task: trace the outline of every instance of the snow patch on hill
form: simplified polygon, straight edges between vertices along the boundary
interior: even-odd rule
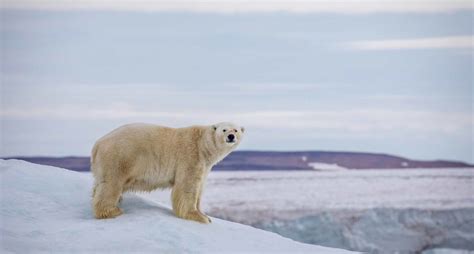
[[[116,253],[137,252],[172,253],[248,252],[321,253],[348,253],[348,251],[299,243],[272,233],[235,223],[214,218],[212,224],[206,225],[176,218],[168,207],[159,204],[132,194],[125,196],[121,206],[124,211],[123,215],[115,219],[97,220],[92,217],[90,201],[92,180],[90,175],[47,166],[42,166],[17,160],[0,160],[1,190],[1,248],[3,252],[23,253],[42,252],[66,253],[75,252],[107,252]]]
[[[340,166],[336,164],[332,164],[317,162],[311,162],[307,164],[309,165],[308,166],[315,170],[326,171],[334,171],[343,170],[347,170],[347,168]]]

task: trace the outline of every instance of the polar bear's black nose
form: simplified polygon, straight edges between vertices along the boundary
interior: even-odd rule
[[[228,139],[229,141],[233,141],[235,138],[236,137],[232,134],[230,134],[229,136],[228,134]]]

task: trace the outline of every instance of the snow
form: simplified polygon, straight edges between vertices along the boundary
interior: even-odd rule
[[[317,162],[311,162],[307,165],[315,170],[328,171],[343,170],[347,170],[347,168],[340,166],[336,164],[332,164]]]
[[[430,253],[440,253],[445,250],[451,251],[474,250],[474,169],[404,169],[402,170],[356,170],[334,171],[275,171],[212,172],[209,177],[203,199],[204,210],[215,216],[269,230],[299,241],[360,251],[379,252],[419,253],[423,251]],[[167,202],[169,193],[157,192],[144,195],[152,199]]]
[[[437,249],[432,249],[427,251],[423,251],[422,254],[474,254],[474,251],[462,250],[455,249],[439,248],[435,248]]]
[[[106,220],[97,220],[92,217],[90,201],[92,179],[90,175],[47,166],[42,166],[17,160],[0,160],[1,188],[1,252],[21,253],[42,252],[55,253],[88,252],[100,253],[105,252],[119,253],[132,252],[177,253],[210,253],[237,252],[330,253],[348,253],[348,251],[300,243],[269,232],[215,218],[212,224],[207,225],[176,218],[168,207],[133,194],[125,195],[121,205],[125,213],[118,218]]]
[[[378,208],[361,211],[337,211],[325,212],[292,220],[275,220],[271,222],[254,224],[256,227],[272,231],[287,237],[308,243],[323,244],[327,246],[333,246],[373,253],[417,253],[439,247],[469,250],[474,250],[474,209],[432,210]]]

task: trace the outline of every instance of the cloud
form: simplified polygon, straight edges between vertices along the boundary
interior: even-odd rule
[[[474,36],[470,35],[471,36],[458,36],[436,37],[425,38],[403,39],[377,40],[373,40],[355,41],[347,43],[343,43],[342,47],[355,50],[395,50],[418,49],[470,49],[474,48]]]
[[[184,126],[192,124],[206,124],[224,121],[228,119],[249,127],[262,130],[295,131],[301,132],[305,131],[312,132],[324,131],[334,133],[348,133],[371,134],[378,132],[407,131],[421,133],[431,132],[442,133],[461,133],[472,128],[474,119],[472,114],[465,113],[414,111],[366,109],[319,111],[278,110],[262,111],[251,111],[235,112],[230,116],[228,112],[218,111],[182,110],[178,111],[142,111],[136,110],[125,104],[121,104],[101,109],[86,109],[79,107],[72,107],[25,109],[5,109],[0,112],[1,118],[28,119],[62,119],[85,120],[105,120],[118,119],[130,122],[140,121],[151,122],[164,122],[176,126]]]
[[[73,0],[6,0],[2,2],[2,8],[25,8],[63,10],[74,9],[111,10],[148,11],[180,11],[203,12],[226,13],[259,12],[274,12],[313,13],[319,12],[342,13],[365,13],[388,12],[449,12],[461,10],[472,10],[473,6],[471,1],[454,0],[441,0],[423,1],[419,0],[409,1],[400,1],[381,0],[377,1],[369,0],[349,0],[343,1],[321,0],[286,1],[268,0],[246,1],[239,0],[207,1],[169,0],[165,1],[159,0],[145,0],[141,1],[129,0],[85,0],[81,1]]]

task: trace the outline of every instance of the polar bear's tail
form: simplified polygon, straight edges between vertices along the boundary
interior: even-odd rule
[[[96,143],[93,147],[91,154],[90,160],[91,172],[92,170],[94,161],[96,160],[97,152],[98,148],[97,150],[97,145]]]

